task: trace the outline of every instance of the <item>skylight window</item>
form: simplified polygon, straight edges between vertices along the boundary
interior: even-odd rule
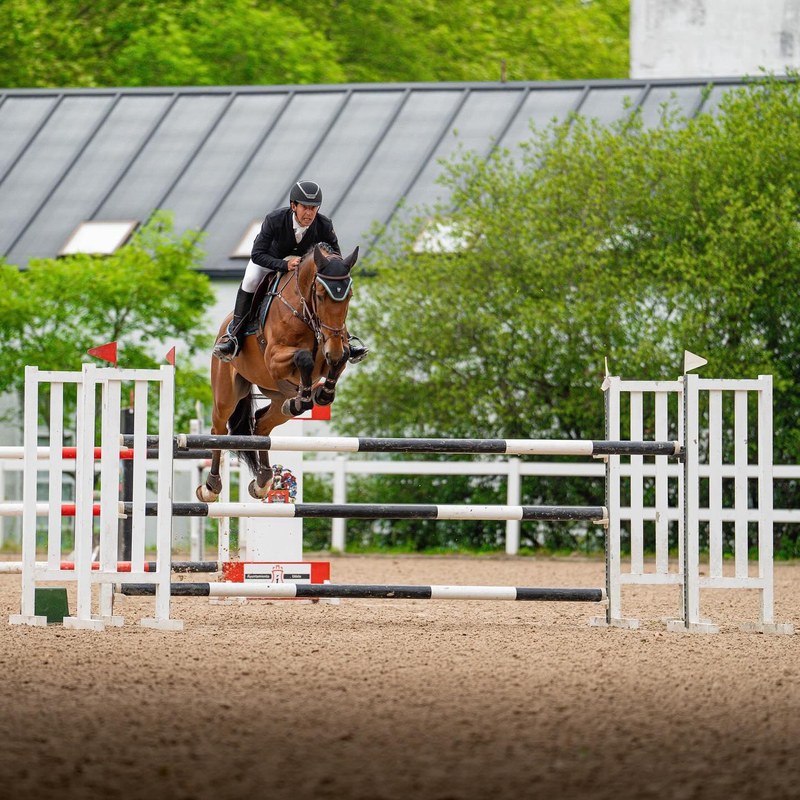
[[[139,222],[130,220],[123,221],[92,221],[82,222],[75,230],[65,244],[59,255],[68,255],[82,253],[96,255],[108,255],[112,254],[127,241]]]
[[[254,220],[247,229],[243,237],[238,244],[231,255],[232,258],[250,258],[252,250],[253,243],[260,230],[262,224],[262,220]]]

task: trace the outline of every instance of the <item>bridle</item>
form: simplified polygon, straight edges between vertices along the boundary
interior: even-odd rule
[[[322,276],[316,272],[311,288],[312,308],[312,319],[317,327],[314,332],[319,344],[323,346],[330,339],[341,339],[344,345],[345,326],[335,327],[329,326],[321,320],[318,310],[318,303],[316,287],[319,282],[334,302],[342,302],[350,297],[352,293],[351,287],[352,279],[349,273],[342,276]],[[342,282],[347,281],[337,292],[327,282]],[[329,332],[327,337],[322,329]]]
[[[316,272],[310,288],[311,300],[311,307],[306,300],[299,283],[299,269],[294,269],[293,278],[296,284],[301,307],[299,311],[284,297],[281,289],[273,293],[292,313],[296,317],[306,324],[311,330],[318,346],[324,346],[331,339],[339,339],[345,344],[345,332],[346,326],[333,327],[323,322],[320,318],[318,310],[317,291],[317,282],[321,283],[328,294],[335,302],[341,302],[350,297],[352,293],[351,287],[352,279],[349,273],[342,276],[322,276]],[[348,281],[337,290],[332,289],[327,282],[343,282]]]

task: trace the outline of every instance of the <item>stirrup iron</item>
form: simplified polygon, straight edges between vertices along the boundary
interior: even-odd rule
[[[364,360],[368,354],[369,350],[358,336],[349,336],[348,346],[350,347],[351,354],[348,359],[349,363],[355,364]],[[355,349],[351,343],[357,343]]]
[[[231,332],[232,323],[229,324],[225,332],[220,336],[215,345],[212,354],[221,361],[226,363],[230,362],[238,355],[241,348],[241,343],[238,335]],[[233,343],[233,352],[226,352],[231,342]]]

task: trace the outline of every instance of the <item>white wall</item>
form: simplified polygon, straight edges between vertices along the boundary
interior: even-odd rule
[[[237,292],[240,283],[239,281],[217,280],[212,280],[211,286],[215,294],[216,300],[213,306],[208,310],[207,315],[211,322],[212,329],[215,333],[225,317],[233,310]]]
[[[760,74],[762,68],[777,74],[784,74],[787,67],[800,67],[800,0],[630,0],[630,76],[635,79],[697,77],[731,77]]]

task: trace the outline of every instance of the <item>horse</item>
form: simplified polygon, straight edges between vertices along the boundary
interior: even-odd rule
[[[350,272],[358,257],[358,246],[346,259],[322,242],[303,256],[297,268],[282,275],[272,293],[271,303],[263,325],[257,323],[255,336],[247,336],[240,351],[230,363],[211,357],[212,434],[268,436],[275,427],[311,409],[315,403],[324,407],[334,401],[336,385],[347,364],[349,353],[346,319],[353,292]],[[273,475],[268,450],[240,452],[240,456],[255,475],[248,492],[257,499],[266,499]],[[196,497],[205,503],[217,500],[222,488],[220,473],[221,451],[214,449],[208,479],[196,489]],[[251,391],[255,385],[270,402],[253,414],[254,402]],[[222,334],[232,317],[228,314],[220,329]]]

